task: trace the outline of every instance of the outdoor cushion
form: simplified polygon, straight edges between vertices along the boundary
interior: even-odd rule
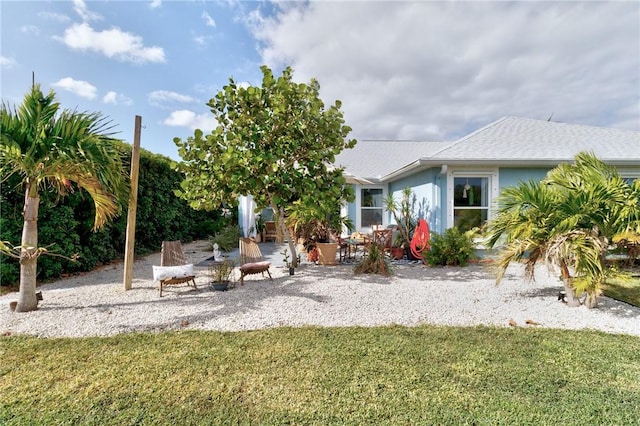
[[[184,278],[194,276],[194,268],[193,264],[185,264],[187,265],[171,266],[159,266],[153,265],[153,277],[154,281],[159,281],[174,278]]]
[[[261,261],[259,262],[252,262],[244,264],[240,267],[241,271],[246,273],[247,274],[259,273],[264,271],[268,269],[270,265],[270,262],[266,261]]]

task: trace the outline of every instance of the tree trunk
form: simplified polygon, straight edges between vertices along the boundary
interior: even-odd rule
[[[272,204],[272,208],[276,214],[276,224],[278,232],[278,242],[282,242],[281,236],[287,236],[289,251],[292,257],[291,264],[294,268],[298,266],[298,255],[296,250],[295,237],[290,229],[286,225],[285,220],[284,209],[279,209]]]
[[[561,267],[562,279],[564,285],[567,302],[568,306],[576,307],[580,306],[580,302],[576,294],[576,292],[572,285],[572,278],[570,274],[569,270],[566,264],[563,263],[559,266]]]
[[[38,248],[38,230],[37,225],[39,202],[39,197],[35,189],[28,183],[25,193],[25,200],[23,213],[24,221],[21,245],[20,260],[20,283],[18,303],[15,310],[17,312],[25,312],[37,310],[36,283]]]

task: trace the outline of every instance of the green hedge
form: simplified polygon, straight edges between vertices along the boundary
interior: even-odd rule
[[[38,260],[38,276],[39,280],[56,278],[63,274],[90,270],[118,259],[123,259],[126,235],[127,206],[123,207],[121,215],[98,232],[92,232],[94,208],[90,197],[80,189],[61,199],[52,192],[42,193],[38,221],[39,245],[53,252],[67,256],[77,253],[80,257],[74,262],[58,257],[43,255]],[[135,254],[140,255],[160,250],[162,240],[179,240],[186,242],[207,237],[216,233],[230,219],[221,217],[220,212],[195,211],[184,201],[174,195],[174,190],[178,188],[183,176],[171,168],[171,159],[142,149],[140,159]],[[22,212],[24,197],[19,178],[14,177],[2,183],[0,194],[0,240],[20,245],[23,221]],[[19,266],[16,259],[4,255],[0,257],[0,285],[13,285],[19,281]],[[131,145],[121,144],[124,154],[126,171],[130,171]]]

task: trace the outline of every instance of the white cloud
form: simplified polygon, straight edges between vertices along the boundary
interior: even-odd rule
[[[109,58],[113,58],[120,61],[125,61],[137,63],[154,62],[165,62],[165,57],[164,50],[160,47],[155,46],[151,47],[144,47],[142,37],[137,35],[125,32],[116,27],[108,30],[101,31],[97,31],[85,23],[80,24],[74,24],[65,30],[64,36],[56,38],[72,49],[80,50],[84,51],[88,50],[100,53]]]
[[[172,112],[162,123],[166,125],[176,127],[186,127],[192,130],[199,129],[206,133],[210,132],[212,130],[218,125],[212,114],[196,114],[195,112],[188,110],[178,110]]]
[[[129,106],[133,104],[132,100],[126,96],[118,93],[114,91],[110,91],[103,97],[102,102],[106,104],[123,105]]]
[[[354,128],[353,137],[364,138],[450,140],[506,115],[546,119],[553,111],[555,120],[605,126],[620,124],[638,130],[640,123],[637,106],[640,102],[640,20],[640,4],[636,2],[515,2],[290,2],[279,4],[280,12],[268,19],[257,9],[246,15],[244,21],[262,45],[262,59],[276,72],[286,65],[292,65],[296,81],[306,81],[315,76],[322,86],[321,95],[327,105],[341,98],[347,124]]]
[[[162,0],[152,0],[150,4],[150,8],[154,9],[160,7],[162,3]]]
[[[170,91],[161,90],[157,90],[152,92],[148,94],[148,100],[151,105],[157,106],[161,107],[177,103],[190,103],[196,100],[190,96]]]
[[[34,25],[24,25],[20,27],[20,32],[27,34],[39,35],[40,31],[38,27]]]
[[[97,95],[97,88],[88,82],[79,80],[75,80],[70,77],[66,77],[52,84],[53,87],[61,89],[75,94],[78,96],[89,99],[95,99]]]
[[[3,56],[0,56],[0,68],[9,69],[16,65],[17,63],[15,59]]]
[[[39,12],[38,15],[40,17],[48,20],[52,20],[64,23],[70,21],[70,18],[67,16],[62,14],[51,12]]]
[[[95,20],[100,20],[103,18],[98,14],[90,11],[87,7],[86,3],[82,0],[73,0],[74,7],[74,11],[81,17],[84,22]]]
[[[206,26],[212,27],[216,27],[216,24],[214,20],[208,13],[203,11],[202,15],[201,16],[205,21]]]

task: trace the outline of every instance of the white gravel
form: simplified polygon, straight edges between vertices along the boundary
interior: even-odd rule
[[[590,310],[584,307],[571,308],[556,299],[562,287],[560,281],[543,269],[538,270],[535,282],[524,282],[521,266],[513,266],[502,283],[496,287],[494,276],[488,267],[476,264],[465,268],[428,268],[418,265],[396,266],[394,278],[366,275],[353,275],[351,265],[328,266],[302,265],[292,277],[284,270],[280,255],[272,261],[273,283],[257,274],[247,277],[244,286],[225,292],[210,291],[208,287],[207,268],[197,268],[197,291],[185,284],[167,287],[161,299],[158,295],[158,284],[152,281],[152,264],[159,265],[159,255],[155,254],[135,262],[133,290],[124,291],[122,263],[109,265],[87,274],[66,278],[40,287],[44,298],[36,312],[14,313],[9,310],[9,302],[18,299],[16,294],[0,296],[0,334],[26,334],[45,337],[105,336],[128,332],[191,329],[233,331],[285,326],[371,326],[397,324],[409,326],[427,324],[463,326],[491,325],[508,327],[511,319],[521,327],[538,327],[572,329],[589,329],[640,336],[640,309],[605,297],[601,298],[598,307]],[[195,264],[209,256],[201,242],[185,245],[185,251]],[[526,325],[528,319],[540,325]]]

